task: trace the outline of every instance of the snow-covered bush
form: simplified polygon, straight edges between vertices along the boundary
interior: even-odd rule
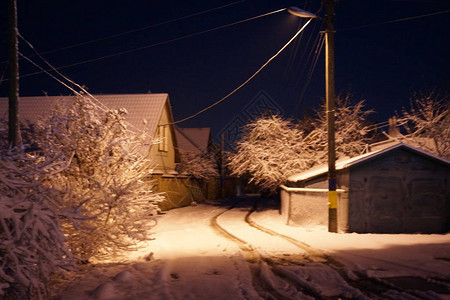
[[[86,217],[83,223],[68,219],[63,221],[63,229],[68,239],[68,245],[72,253],[82,260],[87,260],[92,257],[100,258],[132,247],[136,240],[145,240],[149,238],[149,230],[156,224],[157,204],[164,198],[152,191],[153,183],[149,178],[149,161],[140,154],[139,148],[142,142],[140,134],[135,134],[128,130],[124,118],[127,112],[101,108],[89,98],[80,96],[68,107],[63,105],[54,110],[49,118],[38,124],[37,129],[39,133],[38,143],[43,152],[54,151],[72,158],[70,166],[53,178],[52,184],[64,193],[62,205],[68,209],[75,209]]]
[[[65,239],[58,219],[66,214],[55,210],[56,202],[62,197],[58,191],[50,187],[47,181],[48,176],[55,175],[65,167],[65,162],[58,159],[48,159],[48,157],[31,155],[21,151],[8,151],[4,148],[0,155],[0,278],[0,299],[41,299],[47,295],[46,282],[54,272],[73,267],[74,261],[65,244]]]
[[[419,146],[424,149],[434,153],[445,158],[450,159],[450,105],[449,96],[440,97],[435,91],[431,92],[425,92],[414,94],[409,110],[404,109],[402,115],[399,120],[406,132],[406,141],[410,140],[414,144]]]
[[[204,180],[209,178],[213,178],[219,175],[217,164],[214,157],[212,153],[196,152],[184,152],[180,154],[180,162],[177,166],[177,171],[181,173],[186,174],[196,179]]]
[[[240,176],[249,175],[252,181],[261,188],[275,191],[290,175],[304,171],[316,165],[326,163],[327,159],[327,125],[324,105],[321,110],[317,112],[316,118],[295,123],[284,119],[279,116],[264,116],[252,121],[244,127],[244,133],[241,139],[237,144],[235,153],[231,153],[229,165],[233,174]],[[362,153],[368,141],[367,136],[370,131],[365,119],[372,111],[365,111],[363,100],[354,105],[351,104],[349,95],[345,95],[336,99],[335,141],[336,145],[336,157],[342,157],[347,156],[352,157]]]

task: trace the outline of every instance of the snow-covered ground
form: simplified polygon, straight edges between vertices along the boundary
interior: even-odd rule
[[[55,299],[243,299],[335,299],[339,298],[370,299],[450,299],[450,234],[438,235],[400,234],[396,235],[376,234],[338,234],[326,232],[326,228],[307,228],[291,227],[284,225],[277,209],[263,202],[257,211],[248,215],[253,203],[251,198],[237,203],[233,209],[228,210],[233,201],[224,201],[170,210],[160,217],[158,225],[154,229],[154,240],[138,245],[138,250],[127,254],[127,259],[93,264],[83,267],[80,273],[69,275],[67,279],[54,286]]]

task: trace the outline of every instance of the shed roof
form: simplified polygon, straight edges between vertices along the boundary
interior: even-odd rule
[[[210,141],[210,136],[211,132],[210,128],[181,128],[176,125],[175,130],[176,137],[178,144],[179,150],[183,152],[206,152]]]
[[[377,149],[377,150],[370,152],[351,158],[347,158],[341,159],[337,161],[335,166],[336,170],[340,170],[348,168],[352,166],[357,165],[372,159],[380,155],[395,149],[403,148],[416,153],[438,161],[450,166],[450,160],[443,158],[431,153],[410,145],[405,143],[400,142],[386,148]],[[292,182],[296,182],[305,180],[322,175],[327,173],[328,169],[328,165],[322,165],[304,172],[297,174],[288,177],[288,181]]]
[[[159,122],[165,105],[170,109],[169,98],[165,92],[160,94],[122,94],[100,95],[94,95],[93,97],[98,100],[107,107],[113,109],[118,109],[125,108],[128,113],[124,119],[134,127],[146,132],[152,136],[156,133],[157,126]],[[19,97],[19,119],[22,121],[27,121],[32,123],[37,121],[41,118],[48,115],[55,106],[59,103],[70,105],[76,96],[40,96],[38,97]],[[0,118],[8,120],[8,98],[0,98]]]
[[[437,149],[436,144],[433,139],[429,138],[418,137],[410,138],[411,137],[401,135],[401,136],[392,137],[390,136],[385,140],[368,145],[369,151],[374,151],[387,148],[395,144],[401,143],[408,144],[413,147],[422,148],[426,149],[430,151],[436,151]]]

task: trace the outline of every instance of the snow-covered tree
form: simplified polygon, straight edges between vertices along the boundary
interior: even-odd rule
[[[449,160],[450,156],[450,105],[449,96],[440,97],[435,91],[430,92],[425,92],[414,94],[409,110],[404,109],[399,121],[403,126],[407,134],[405,138],[415,144],[424,149],[434,153]]]
[[[56,210],[58,200],[61,199],[61,193],[53,188],[48,181],[49,176],[55,175],[66,167],[67,162],[58,157],[38,156],[15,149],[2,148],[0,155],[0,276],[0,299],[44,299],[47,295],[46,283],[52,274],[61,270],[74,269],[74,260],[65,243],[66,240],[62,232],[59,220],[68,216],[75,217],[74,212]]]
[[[136,240],[144,240],[149,238],[149,229],[156,224],[155,216],[158,211],[157,203],[164,198],[152,191],[153,183],[149,178],[148,160],[143,157],[138,150],[142,140],[139,134],[135,134],[128,130],[124,119],[126,114],[124,110],[116,110],[101,108],[88,97],[76,97],[74,104],[69,107],[60,106],[54,110],[49,118],[38,124],[37,129],[39,135],[37,139],[39,148],[44,152],[56,152],[72,158],[70,166],[53,178],[52,185],[65,193],[61,206],[82,212],[86,218],[83,222],[67,219],[63,221],[63,229],[68,239],[68,245],[72,253],[82,260],[86,260],[94,256],[98,258],[131,247]]]
[[[324,105],[321,110],[317,112],[316,118],[294,123],[277,116],[262,117],[251,122],[244,127],[244,134],[236,146],[235,153],[231,155],[229,165],[233,173],[238,176],[249,175],[254,183],[264,189],[275,191],[280,184],[284,182],[290,175],[304,171],[318,164],[327,163],[327,125]],[[348,94],[336,99],[336,130],[335,134],[336,152],[336,157],[355,156],[362,153],[368,141],[367,136],[370,131],[365,119],[372,112],[364,110],[364,100],[352,105]]]
[[[300,130],[290,121],[284,119],[277,115],[262,117],[251,122],[244,127],[244,132],[241,139],[237,144],[235,153],[230,154],[229,166],[233,174],[239,176],[250,175],[251,181],[262,188],[274,191],[291,175],[302,171],[312,166],[314,161],[312,157],[313,153],[309,151],[303,141],[304,133]]]
[[[352,104],[351,98],[351,94],[343,94],[336,98],[335,107],[335,149],[337,158],[348,157],[353,157],[361,154],[369,141],[370,143],[370,135],[371,130],[369,125],[366,120],[368,115],[374,112],[371,110],[364,110],[365,104],[365,100],[359,100],[356,104]],[[314,157],[315,161],[314,164],[325,163],[327,159],[327,131],[326,108],[323,104],[321,108],[317,113],[316,118],[309,126],[312,128],[304,139],[310,150],[317,154]]]
[[[191,152],[187,151],[180,154],[180,162],[177,166],[177,171],[188,175],[196,179],[200,179],[202,180],[215,177],[219,175],[216,162],[213,154],[208,152]]]

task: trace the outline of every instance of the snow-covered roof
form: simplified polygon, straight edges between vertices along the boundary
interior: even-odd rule
[[[165,105],[167,104],[170,110],[168,94],[162,93],[160,94],[122,94],[100,95],[94,95],[94,98],[98,100],[107,107],[113,109],[118,109],[125,108],[128,113],[124,119],[136,128],[145,131],[151,135],[155,134],[159,122]],[[41,96],[37,97],[19,97],[19,121],[27,121],[32,123],[47,115],[58,103],[67,103],[68,106],[75,98],[75,96]],[[0,118],[8,120],[8,98],[0,98]]]
[[[175,126],[175,132],[179,150],[183,152],[198,152],[207,151],[208,146],[210,142],[210,135],[211,131],[210,128],[182,128]]]
[[[426,156],[444,163],[450,166],[450,160],[443,158],[431,153],[405,143],[398,143],[393,145],[385,148],[383,148],[370,152],[351,158],[346,158],[338,160],[335,165],[336,170],[341,170],[367,161],[384,153],[400,148],[405,148],[420,154]],[[328,169],[328,165],[322,165],[304,172],[290,176],[287,180],[291,182],[296,182],[301,181],[315,177],[327,173]]]
[[[433,151],[437,150],[434,140],[430,138],[424,138],[418,137],[410,138],[404,135],[395,137],[388,136],[388,139],[368,145],[369,151],[374,151],[387,148],[395,144],[403,143],[411,146],[420,148],[424,147],[426,149]]]

